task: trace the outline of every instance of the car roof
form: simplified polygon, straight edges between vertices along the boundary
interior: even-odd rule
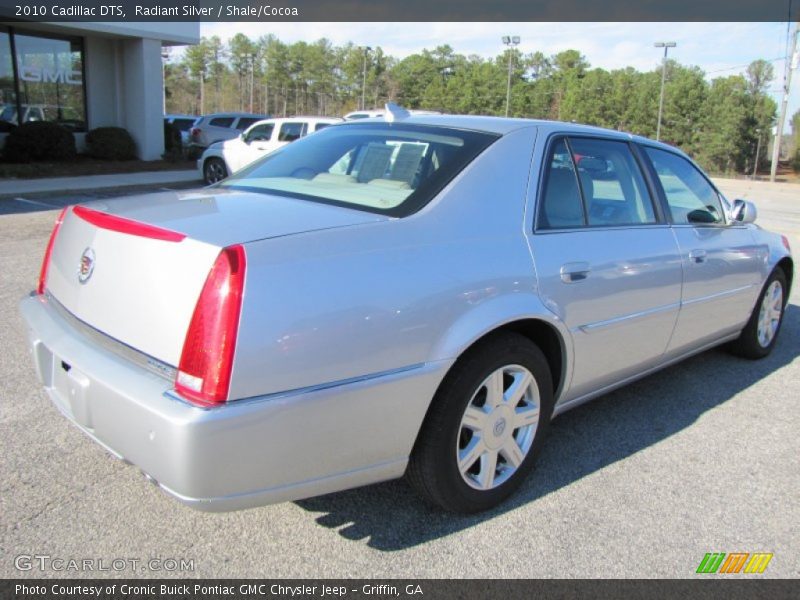
[[[448,127],[471,130],[504,135],[526,127],[535,127],[545,136],[556,133],[595,135],[627,141],[633,141],[647,145],[663,148],[687,156],[681,150],[673,146],[644,137],[626,132],[608,129],[590,125],[548,120],[469,115],[412,114],[409,116],[395,121],[396,123]],[[350,121],[346,123],[374,123],[385,122],[384,116]]]
[[[332,123],[338,123],[343,121],[343,119],[338,117],[305,116],[297,116],[293,117],[274,117],[262,119],[252,124],[252,126],[264,123],[277,123],[303,121]]]
[[[242,117],[265,119],[270,117],[266,116],[268,115],[248,113],[234,112],[221,112],[219,113],[215,113],[203,115],[201,118],[208,119],[208,118],[229,117],[237,118]]]

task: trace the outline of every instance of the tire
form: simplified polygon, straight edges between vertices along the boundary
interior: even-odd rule
[[[203,169],[203,174],[205,183],[210,185],[219,182],[228,176],[228,172],[224,161],[216,157],[211,157],[204,162]]]
[[[782,324],[784,312],[787,301],[787,284],[786,277],[782,269],[776,268],[766,281],[748,322],[738,338],[729,344],[728,348],[731,353],[741,357],[755,360],[763,358],[770,354],[775,345]]]
[[[502,502],[516,490],[533,467],[546,436],[553,410],[552,380],[548,364],[541,350],[524,336],[514,333],[499,333],[491,336],[460,357],[442,383],[433,400],[411,455],[406,475],[413,488],[429,503],[453,512],[470,513],[486,510]],[[492,393],[491,389],[499,390],[502,381],[503,394]]]

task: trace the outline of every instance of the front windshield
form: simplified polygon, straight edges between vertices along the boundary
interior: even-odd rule
[[[243,189],[344,206],[394,216],[405,216],[418,210],[428,202],[472,160],[499,136],[493,134],[449,128],[390,123],[350,123],[327,127],[322,131],[287,145],[219,184],[223,188]]]

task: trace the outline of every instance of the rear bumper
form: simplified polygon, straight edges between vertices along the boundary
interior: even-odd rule
[[[32,296],[23,300],[20,307],[28,326],[30,346],[39,379],[56,407],[72,422],[115,455],[135,465],[164,490],[193,508],[211,511],[233,510],[318,495],[402,476],[427,406],[451,362],[429,364],[335,385],[239,401],[209,410],[195,407],[171,395],[172,382],[100,346],[68,323],[42,296]]]

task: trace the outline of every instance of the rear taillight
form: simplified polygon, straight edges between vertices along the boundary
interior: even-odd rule
[[[47,277],[53,248],[57,235],[66,213],[69,207],[65,207],[61,211],[58,216],[53,227],[45,252],[42,263],[40,273],[37,289],[37,294],[43,294],[45,290]]]
[[[789,241],[787,237],[788,236],[782,235],[781,237],[783,246],[786,248],[787,252],[791,253],[791,249]]]
[[[200,135],[201,131],[199,128],[195,127],[190,130],[190,135],[193,137],[197,137]]]
[[[244,249],[240,244],[222,249],[206,280],[193,314],[184,343],[175,384],[175,389],[180,395],[197,404],[207,406],[223,403],[227,400],[244,288],[246,261]]]

